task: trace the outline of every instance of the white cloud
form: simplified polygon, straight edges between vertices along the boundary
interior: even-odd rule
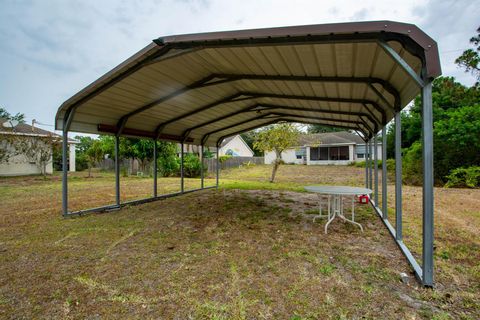
[[[204,1],[186,0],[182,1],[162,0],[126,1],[37,1],[2,1],[0,5],[0,104],[12,112],[25,112],[29,118],[35,118],[44,123],[52,123],[56,110],[63,101],[159,36],[175,34],[250,28],[339,22],[358,20],[392,20],[415,23],[439,42],[444,75],[453,75],[466,84],[474,83],[474,78],[455,67],[453,61],[461,52],[452,50],[464,49],[477,27],[480,10],[474,1],[431,1],[419,7],[416,0],[392,1],[365,0],[360,3],[354,0],[324,1],[271,1],[250,0],[234,1],[220,0]]]

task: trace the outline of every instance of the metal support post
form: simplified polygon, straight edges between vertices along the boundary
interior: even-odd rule
[[[216,187],[217,191],[219,187],[219,174],[220,170],[219,151],[219,144],[217,144],[216,153]]]
[[[374,187],[375,191],[374,198],[375,204],[378,208],[378,181],[378,156],[377,137],[377,133],[376,135],[375,133],[373,142],[374,166]]]
[[[382,129],[382,207],[383,219],[388,219],[388,215],[387,184],[387,143],[386,128],[386,124]]]
[[[181,149],[180,156],[181,154],[180,165],[181,183],[181,193],[184,193],[184,144],[182,141],[181,145]]]
[[[368,141],[366,141],[365,144],[365,176],[366,174],[365,181],[366,185],[365,186],[368,190],[369,186],[369,162],[368,145]]]
[[[402,168],[401,140],[401,115],[399,110],[395,115],[395,209],[396,221],[395,225],[396,233],[396,239],[401,242],[403,238],[402,229]]]
[[[64,123],[64,127],[62,141],[62,212],[64,216],[68,214],[68,160],[68,156],[67,152],[68,148],[68,132],[65,127],[65,120]]]
[[[120,144],[118,135],[116,135],[115,138],[115,144],[114,148],[115,156],[115,185],[116,205],[120,207],[120,170],[119,149],[119,144]]]
[[[201,189],[205,188],[204,187],[204,148],[203,143],[200,147],[200,152],[201,170]]]
[[[422,135],[423,169],[423,257],[422,261],[423,277],[423,284],[427,286],[433,286],[433,252],[434,230],[434,203],[433,199],[434,195],[433,182],[434,184],[433,169],[433,130],[432,99],[432,85],[430,81],[422,89]]]
[[[373,142],[371,138],[369,141],[369,160],[370,158],[369,167],[369,189],[373,190],[373,157],[372,146]]]
[[[158,172],[157,155],[158,152],[157,147],[157,140],[155,139],[152,141],[154,142],[153,153],[153,196],[156,197],[157,197],[158,193],[157,186],[157,170]]]

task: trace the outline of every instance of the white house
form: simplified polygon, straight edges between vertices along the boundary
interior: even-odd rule
[[[24,154],[17,152],[14,147],[15,143],[13,145],[8,143],[7,142],[14,138],[18,141],[18,139],[37,139],[40,144],[41,142],[41,137],[56,137],[60,143],[62,139],[60,135],[32,126],[25,124],[17,124],[14,128],[6,127],[2,125],[8,121],[4,118],[0,118],[0,149],[2,147],[0,161],[0,176],[12,176],[29,175],[42,174],[42,169],[38,164]],[[69,171],[75,171],[75,144],[77,143],[75,140],[69,139]],[[48,175],[53,173],[53,165],[52,156],[50,156],[50,160],[46,164],[45,171]]]
[[[299,138],[298,146],[288,149],[281,154],[282,160],[287,163],[314,165],[346,165],[353,162],[365,160],[365,154],[366,148],[365,143],[358,135],[345,131],[340,132],[333,132],[301,135]],[[275,158],[275,152],[267,152],[265,155],[265,164],[271,164]],[[382,160],[382,146],[380,141],[377,145],[378,155],[378,159]]]
[[[248,145],[239,134],[228,138],[224,139],[219,150],[219,156],[226,155],[230,155],[236,157],[253,157],[254,153]]]

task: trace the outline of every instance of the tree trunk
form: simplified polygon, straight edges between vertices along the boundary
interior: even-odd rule
[[[274,182],[275,176],[279,166],[280,166],[281,162],[281,152],[275,151],[276,155],[276,160],[275,158],[274,163],[272,171],[272,175],[270,181],[272,183]]]
[[[88,178],[91,178],[91,171],[92,165],[89,164],[88,167]]]
[[[272,175],[270,181],[272,183],[274,182],[275,176],[277,171],[280,164],[279,160],[277,158],[274,162],[274,165],[272,171]]]

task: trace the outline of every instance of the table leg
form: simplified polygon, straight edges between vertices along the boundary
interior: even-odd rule
[[[352,219],[349,219],[344,216],[343,211],[343,207],[342,209],[341,214],[338,216],[345,222],[349,222],[358,226],[361,230],[363,233],[363,226],[361,224],[354,221],[354,215],[355,217],[354,210],[354,196],[352,196]],[[341,205],[343,206],[343,204]]]
[[[319,209],[319,214],[314,216],[313,219],[313,221],[314,223],[317,218],[323,218],[328,216],[326,215],[322,215],[322,207],[321,209],[322,203],[322,194],[318,194],[317,197],[318,195]]]
[[[328,202],[329,210],[329,215],[328,220],[325,226],[325,234],[329,233],[328,232],[328,227],[333,220],[335,219],[336,215],[338,215],[340,209],[339,204],[339,199],[338,195],[329,195],[329,204]],[[330,201],[331,197],[333,197],[333,203],[331,206]]]

